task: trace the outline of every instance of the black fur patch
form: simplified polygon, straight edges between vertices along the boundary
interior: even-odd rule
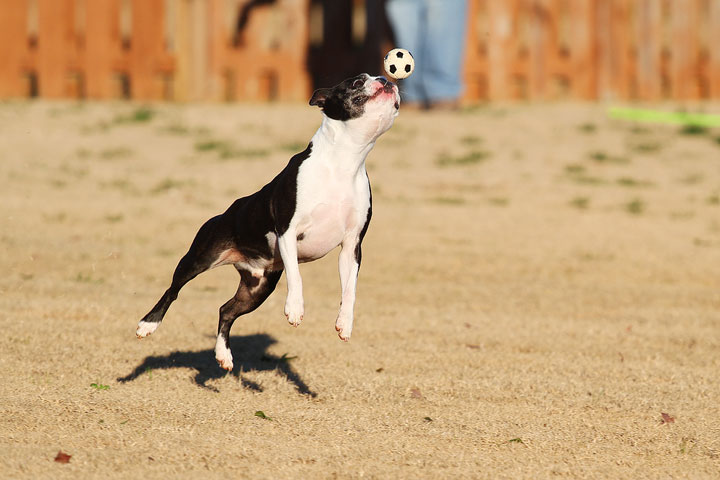
[[[372,215],[372,191],[368,180],[368,186],[370,189],[370,194],[369,205],[368,209],[365,223],[359,235],[359,239],[355,249],[355,259],[359,267],[362,259],[362,252],[361,245],[364,238],[368,229],[369,225]]]
[[[234,246],[247,258],[271,258],[271,252],[267,242],[266,233],[273,232],[280,236],[286,231],[295,212],[297,191],[297,177],[299,168],[303,161],[309,157],[312,150],[312,141],[304,151],[293,156],[283,170],[270,182],[257,192],[249,196],[236,200],[222,216],[232,226]]]
[[[313,94],[310,101],[310,105],[319,106],[328,117],[337,120],[345,121],[362,116],[364,112],[364,105],[370,97],[364,93],[364,84],[368,77],[365,73],[354,77],[350,78],[331,88],[324,88],[316,90]],[[359,80],[363,83],[357,87],[352,84]]]

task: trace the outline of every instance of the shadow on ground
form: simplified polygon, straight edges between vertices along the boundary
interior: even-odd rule
[[[177,368],[187,368],[194,369],[197,373],[194,378],[195,383],[201,387],[218,392],[217,388],[207,384],[209,380],[219,379],[228,374],[237,377],[244,387],[257,391],[263,390],[260,385],[244,377],[240,372],[265,371],[275,371],[280,375],[285,376],[289,382],[293,383],[299,393],[313,397],[317,395],[304,382],[290,364],[292,358],[287,356],[277,357],[267,352],[268,347],[277,342],[273,337],[265,334],[257,334],[245,336],[230,336],[230,347],[233,354],[234,366],[232,372],[227,372],[219,367],[215,359],[214,350],[210,349],[198,351],[176,351],[164,356],[149,356],[128,375],[117,379],[121,383],[132,381],[153,370]]]

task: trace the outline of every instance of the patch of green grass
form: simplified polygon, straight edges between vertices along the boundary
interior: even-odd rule
[[[59,168],[59,171],[67,175],[78,179],[86,177],[89,173],[89,169],[85,167],[78,167],[67,163],[63,163]]]
[[[597,127],[595,124],[591,123],[585,123],[578,126],[578,130],[583,133],[590,134],[594,133],[597,131]]]
[[[125,218],[123,214],[109,214],[104,217],[105,221],[109,223],[116,223],[121,221]]]
[[[427,416],[425,418],[424,416],[424,421],[428,422],[432,422],[434,420],[431,417]]]
[[[115,148],[108,149],[101,151],[99,155],[101,159],[110,160],[117,159],[132,156],[133,151],[125,147],[119,147]]]
[[[704,135],[708,133],[708,128],[704,126],[700,125],[693,124],[689,124],[684,126],[679,130],[679,134],[683,135],[694,136]]]
[[[105,385],[97,383],[91,383],[90,386],[95,389],[98,390],[108,390],[110,387],[107,385]]]
[[[503,207],[509,205],[509,200],[508,198],[500,197],[490,197],[492,198],[488,198],[488,202],[490,205],[497,206],[501,206]]]
[[[460,143],[470,146],[475,145],[482,143],[483,139],[478,136],[471,135],[467,135],[460,138]]]
[[[590,199],[587,197],[575,197],[570,201],[570,205],[576,208],[581,209],[586,209],[589,207],[590,203]]]
[[[440,166],[461,166],[478,164],[486,160],[492,155],[486,151],[474,150],[462,155],[453,156],[447,153],[442,153],[436,160],[436,164]]]
[[[265,149],[240,149],[231,148],[227,149],[220,150],[220,159],[245,158],[259,158],[266,157],[270,152]]]
[[[638,180],[630,177],[622,177],[617,179],[617,184],[621,186],[628,187],[649,187],[655,185],[651,182],[642,180]]]
[[[88,158],[90,157],[92,153],[89,149],[84,148],[80,148],[76,150],[76,156],[81,159]]]
[[[634,199],[626,204],[625,205],[625,210],[629,213],[634,215],[638,215],[642,214],[645,210],[645,203],[640,199]]]
[[[596,151],[589,154],[590,159],[597,163],[606,164],[626,164],[630,163],[630,158],[625,157],[610,155],[604,152],[600,151]]]
[[[79,283],[86,283],[99,284],[104,283],[104,279],[96,279],[92,277],[92,276],[88,274],[84,274],[80,271],[76,276],[74,280]]]
[[[206,140],[200,141],[195,143],[195,150],[198,152],[204,152],[223,149],[221,148],[226,148],[227,144],[226,142],[217,140]]]
[[[122,124],[143,123],[150,122],[154,117],[156,113],[148,107],[144,106],[138,108],[126,115],[119,115],[114,118],[114,123],[118,124]]]
[[[583,165],[575,164],[570,164],[565,166],[565,172],[568,174],[573,175],[585,173],[586,169]]]
[[[190,128],[182,124],[172,124],[165,126],[160,129],[161,132],[168,133],[174,135],[187,135],[191,133]]]
[[[290,362],[290,361],[295,359],[299,357],[295,356],[288,356],[288,353],[285,353],[280,357],[279,362],[284,363]]]
[[[714,140],[716,144],[720,146],[720,136],[716,136]]]
[[[514,438],[507,441],[506,443],[514,443],[525,444],[523,440],[522,439],[518,437],[519,438]]]
[[[203,140],[205,141],[200,141],[195,144],[195,150],[199,152],[207,152],[216,151],[221,159],[242,158],[254,158],[267,156],[270,152],[265,149],[239,149],[227,141],[217,140]]]
[[[570,178],[575,182],[579,184],[588,185],[594,185],[594,186],[606,184],[607,181],[599,177],[592,176],[586,175],[575,175]]]
[[[686,210],[687,211],[678,211],[670,212],[670,213],[669,217],[674,220],[688,220],[694,217],[695,216],[695,212]]]
[[[682,183],[688,185],[693,185],[701,183],[703,181],[704,177],[702,174],[698,173],[695,173],[687,175],[679,180]]]
[[[254,415],[257,417],[267,420],[272,421],[273,419],[265,414],[263,411],[259,410],[260,411],[256,411]]]
[[[128,179],[115,179],[108,182],[102,182],[101,185],[104,188],[109,188],[116,189],[120,191],[128,193],[132,193],[137,192],[137,187]]]
[[[633,144],[628,147],[635,152],[642,153],[656,153],[662,149],[662,145],[657,142],[640,142],[642,143]]]
[[[645,126],[639,125],[634,125],[630,130],[630,132],[634,134],[639,135],[647,134],[651,132],[651,129]]]
[[[460,205],[465,203],[465,199],[461,197],[437,196],[439,197],[434,197],[430,199],[430,202],[439,204],[450,205]]]
[[[177,180],[170,178],[166,178],[160,182],[153,187],[149,192],[153,194],[157,194],[164,193],[168,191],[186,186],[190,184],[191,182],[181,180]]]
[[[300,141],[289,141],[291,142],[282,143],[280,146],[280,150],[285,151],[291,153],[295,153],[302,152],[307,147],[307,143]]]
[[[706,199],[707,203],[711,205],[720,205],[720,195],[718,194],[713,194]]]
[[[63,180],[55,178],[54,178],[49,181],[50,185],[55,188],[60,189],[65,188],[67,184],[68,183]]]

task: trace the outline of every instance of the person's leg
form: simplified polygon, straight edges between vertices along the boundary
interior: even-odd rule
[[[402,102],[419,103],[425,102],[426,98],[422,82],[423,72],[425,65],[423,47],[425,4],[425,0],[388,0],[386,4],[386,10],[395,38],[396,46],[410,51],[415,61],[415,71],[410,77],[399,82]]]
[[[462,69],[464,58],[465,37],[467,18],[467,0],[427,0],[428,5],[427,16],[427,34],[424,39],[423,50],[425,64],[422,77],[424,89],[431,104],[438,102],[450,102],[457,101],[461,95],[463,90]]]

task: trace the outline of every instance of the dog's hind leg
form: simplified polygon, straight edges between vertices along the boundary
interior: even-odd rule
[[[252,275],[249,271],[238,268],[241,278],[239,286],[235,296],[227,302],[220,308],[217,340],[215,349],[216,359],[221,368],[229,371],[233,369],[232,355],[229,346],[229,333],[234,322],[239,316],[251,312],[261,305],[274,290],[283,271],[266,272],[260,277]]]
[[[139,323],[136,332],[137,338],[143,338],[151,334],[157,329],[171,304],[177,297],[181,288],[187,283],[201,273],[211,268],[231,262],[228,253],[233,250],[229,247],[232,243],[228,235],[224,233],[225,229],[222,217],[218,216],[207,221],[199,230],[188,251],[179,262],[174,272],[171,284],[157,303],[149,313],[145,315]]]

